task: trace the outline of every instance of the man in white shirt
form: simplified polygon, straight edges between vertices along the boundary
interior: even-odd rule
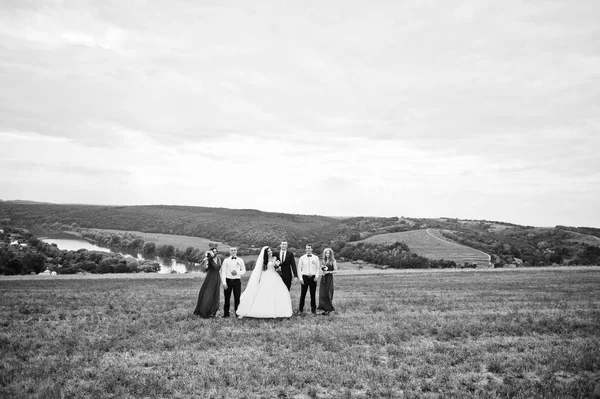
[[[311,312],[316,315],[316,292],[317,280],[320,275],[320,262],[317,256],[312,254],[312,245],[307,244],[305,248],[306,254],[300,257],[298,264],[298,272],[301,285],[301,292],[299,304],[299,314],[303,313],[305,301],[307,291],[310,290],[311,306]]]
[[[234,310],[237,311],[240,302],[241,286],[241,276],[246,273],[245,263],[244,263],[243,259],[237,256],[237,247],[230,247],[230,257],[225,259],[221,267],[220,273],[224,291],[225,302],[224,305],[224,313],[223,317],[225,318],[229,317],[230,311],[230,301],[232,290],[234,295]]]

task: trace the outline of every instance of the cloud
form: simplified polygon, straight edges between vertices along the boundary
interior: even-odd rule
[[[372,4],[340,2],[295,4],[272,2],[195,3],[183,0],[167,3],[150,0],[143,5],[119,2],[1,2],[0,12],[0,157],[12,174],[0,177],[8,195],[65,202],[137,203],[168,203],[262,209],[286,212],[478,217],[539,224],[558,215],[562,224],[600,224],[584,209],[594,196],[600,198],[597,153],[600,148],[600,56],[598,49],[600,6],[591,0],[567,6],[559,2],[377,2]],[[272,182],[285,181],[294,186],[294,194],[285,198],[268,192]],[[219,185],[219,196],[203,195],[207,176],[231,183]],[[110,195],[102,186],[82,188],[88,179],[106,179],[120,196]],[[341,194],[327,199],[319,194],[328,188]],[[543,204],[535,213],[532,204]]]

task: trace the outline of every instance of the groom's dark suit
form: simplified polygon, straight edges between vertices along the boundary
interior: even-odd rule
[[[298,277],[297,269],[294,255],[288,250],[285,251],[285,259],[281,259],[281,250],[275,253],[276,258],[280,261],[281,270],[280,275],[289,291],[291,286],[293,276],[294,277]]]

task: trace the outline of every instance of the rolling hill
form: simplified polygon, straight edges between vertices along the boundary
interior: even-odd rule
[[[153,206],[103,206],[91,205],[31,204],[0,202],[0,219],[7,219],[22,227],[58,223],[70,225],[74,223],[80,227],[169,234],[208,238],[214,240],[236,244],[255,245],[275,243],[283,239],[294,242],[308,242],[317,240],[321,236],[333,237],[336,233],[336,228],[341,222],[337,219],[320,216],[302,215],[262,212],[257,210],[157,205]]]
[[[282,240],[287,240],[291,247],[301,251],[306,243],[312,243],[317,250],[330,246],[338,249],[362,239],[374,245],[397,240],[404,241],[412,252],[433,259],[453,260],[459,263],[479,263],[488,261],[488,254],[495,265],[522,263],[527,266],[560,265],[589,265],[600,264],[600,229],[591,227],[578,227],[560,226],[543,228],[517,225],[500,221],[466,220],[444,217],[430,219],[402,217],[350,217],[346,218],[264,212],[250,209],[235,209],[164,205],[110,206],[67,204],[30,203],[26,201],[0,201],[0,226],[9,224],[26,229],[45,226],[93,228],[198,237],[244,247],[276,245]]]
[[[443,237],[438,231],[431,229],[416,230],[375,235],[363,240],[357,242],[375,243],[379,244],[396,242],[397,241],[406,243],[412,252],[430,259],[441,259],[454,261],[458,264],[470,263],[485,266],[490,266],[490,255],[476,249],[453,242]]]

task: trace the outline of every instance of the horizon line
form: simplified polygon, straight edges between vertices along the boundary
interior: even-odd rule
[[[379,218],[383,219],[396,217],[399,219],[424,219],[428,220],[451,219],[459,221],[467,221],[495,223],[523,227],[546,228],[554,228],[562,225],[546,226],[540,226],[485,219],[478,219],[454,217],[449,216],[427,217],[418,217],[396,216],[398,215],[388,216],[358,215],[333,215],[293,213],[268,211],[251,208],[233,208],[196,205],[164,204],[104,204],[60,202],[38,201],[32,200],[16,199],[8,200],[0,199],[0,202],[28,204],[32,205],[37,204],[64,205],[96,206],[109,207],[125,207],[148,206],[160,206],[183,207],[196,208],[219,209],[238,211],[253,211],[266,213],[305,216],[312,216],[325,217],[337,219],[366,218]],[[583,228],[587,227],[596,228],[592,226],[564,226],[569,227]]]

